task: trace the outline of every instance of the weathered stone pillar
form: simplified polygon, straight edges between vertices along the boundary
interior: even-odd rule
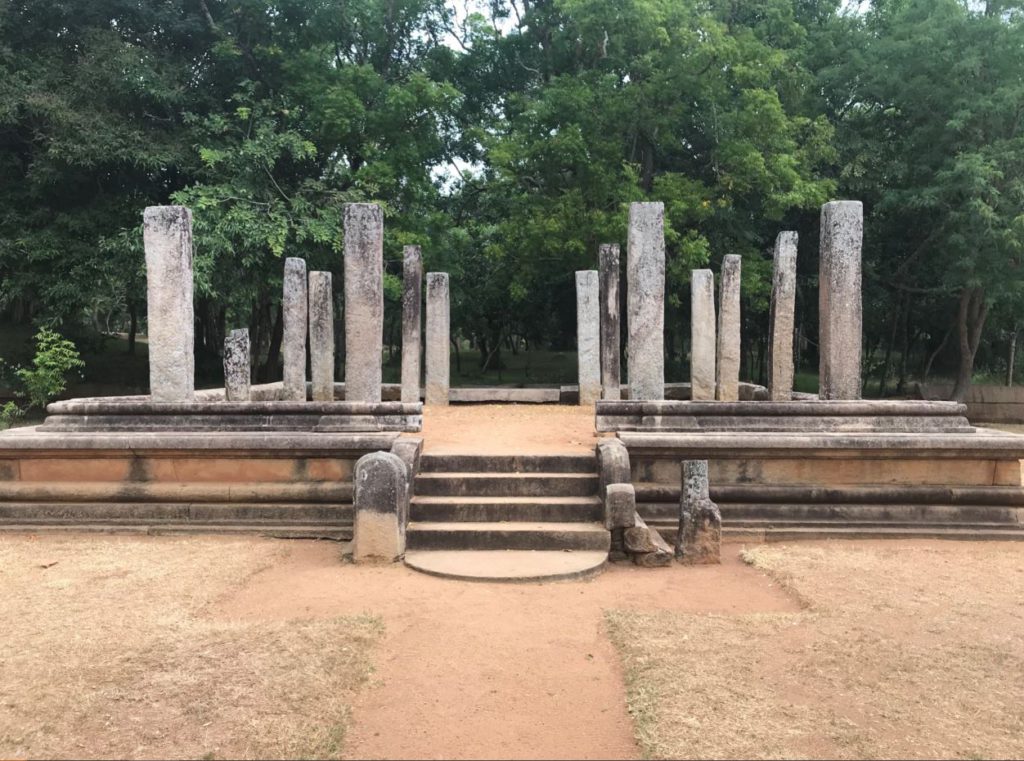
[[[593,405],[601,396],[600,341],[599,281],[598,271],[576,271],[577,320],[577,329],[579,405]]]
[[[448,405],[450,374],[450,322],[449,277],[448,273],[426,273],[426,341],[425,352],[426,366],[425,403],[429,405]]]
[[[716,329],[714,295],[714,277],[711,270],[694,270],[691,274],[691,400],[714,400],[716,380],[715,364],[716,342]]]
[[[602,398],[606,400],[619,400],[621,381],[619,280],[620,264],[620,250],[618,244],[600,244],[599,249],[600,287],[600,334]]]
[[[344,217],[345,337],[345,401],[366,402],[381,402],[383,331],[383,214],[380,205],[365,203],[345,204]]]
[[[334,401],[335,364],[334,343],[334,317],[332,283],[332,274],[328,272],[314,271],[309,274],[309,335],[312,397],[313,401]]]
[[[250,342],[248,329],[237,329],[232,331],[225,337],[223,362],[225,382],[225,400],[233,402],[247,402],[251,400],[251,381]]]
[[[144,242],[147,277],[150,398],[158,402],[190,402],[194,400],[194,342],[192,218],[190,210],[181,206],[152,206],[144,210]]]
[[[680,509],[680,518],[675,550],[676,557],[686,564],[716,564],[720,562],[721,516],[718,507],[709,498],[708,461],[683,461],[682,466],[682,483]]]
[[[821,399],[859,399],[861,395],[862,313],[862,287],[861,254],[863,230],[863,209],[860,201],[833,201],[823,205],[821,212],[819,292],[819,340],[820,362],[819,395]]]
[[[421,315],[422,293],[422,269],[421,250],[419,246],[405,246],[403,252],[402,343],[401,368],[401,402],[413,403],[420,401],[421,377]]]
[[[628,371],[630,400],[664,400],[664,315],[665,273],[664,206],[660,201],[630,204],[627,246],[628,332]]]
[[[716,368],[716,399],[723,401],[739,401],[739,378],[741,351],[741,275],[742,257],[738,255],[726,255],[723,259],[720,277],[720,290],[717,337]]]
[[[360,458],[356,464],[354,478],[354,500],[355,506],[353,549],[353,560],[357,563],[382,562],[394,562],[405,552],[406,525],[403,517],[407,488],[407,466],[398,456],[389,452],[372,452]]]
[[[798,234],[792,230],[778,233],[774,250],[773,278],[769,320],[768,375],[768,388],[770,401],[792,401],[794,377],[794,363],[793,359],[797,252]]]
[[[282,345],[283,367],[283,389],[282,400],[306,401],[306,353],[308,306],[307,273],[305,260],[298,258],[286,258],[284,271],[282,308],[283,312],[283,330]]]

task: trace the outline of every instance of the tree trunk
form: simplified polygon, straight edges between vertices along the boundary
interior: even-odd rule
[[[1014,378],[1015,359],[1017,340],[1019,330],[1016,324],[1011,333],[1008,350],[1006,380],[1006,387],[1012,387]]]
[[[128,305],[129,317],[129,322],[127,354],[131,356],[136,356],[136,340],[138,325],[137,303],[133,300],[130,300]]]
[[[975,359],[988,311],[988,306],[985,301],[983,288],[978,287],[968,287],[961,292],[957,321],[959,344],[959,360],[956,380],[951,396],[952,400],[962,402],[966,400],[971,383]]]

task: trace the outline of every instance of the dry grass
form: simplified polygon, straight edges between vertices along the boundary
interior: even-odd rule
[[[807,609],[797,614],[734,617],[612,611],[607,616],[610,632],[626,663],[628,701],[644,753],[655,758],[707,757],[969,758],[1024,756],[1024,546],[1001,544],[926,544],[852,545],[762,547],[746,552],[747,561],[773,575],[803,601]]]
[[[204,617],[204,608],[288,551],[286,544],[260,540],[65,538],[0,537],[0,619],[4,624],[0,640],[0,757],[86,757],[183,758],[337,756],[344,738],[349,698],[369,673],[368,649],[379,635],[380,623],[368,618],[272,623],[215,622]]]

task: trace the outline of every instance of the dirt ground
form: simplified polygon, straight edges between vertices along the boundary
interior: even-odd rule
[[[642,748],[650,757],[853,758],[1024,758],[1024,546],[1015,543],[903,542],[881,543],[839,542],[820,545],[760,546],[746,554],[751,563],[771,574],[806,605],[803,612],[762,615],[700,616],[661,611],[612,611],[607,615],[611,634],[625,660],[628,700]]]
[[[445,407],[425,406],[422,435],[424,439],[424,451],[439,454],[462,453],[498,454],[519,454],[526,452],[533,454],[571,453],[592,451],[597,441],[594,406],[511,404],[489,404],[485,405],[453,405]]]
[[[516,585],[478,584],[426,577],[401,566],[358,567],[342,563],[335,543],[246,539],[73,536],[46,538],[0,536],[0,620],[16,624],[0,628],[0,757],[199,757],[500,758],[779,757],[1024,757],[1024,545],[995,543],[859,542],[752,547],[742,562],[740,545],[725,545],[725,562],[718,567],[654,569],[616,566],[591,581]]]

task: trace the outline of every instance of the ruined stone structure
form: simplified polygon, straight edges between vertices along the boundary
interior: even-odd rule
[[[862,318],[862,296],[861,251],[863,232],[863,207],[860,201],[834,201],[823,205],[821,212],[821,231],[819,289],[819,347],[820,357],[819,398],[832,400],[859,399],[861,395]]]
[[[426,277],[427,298],[426,333],[426,368],[425,403],[429,405],[447,405],[449,401],[450,371],[450,320],[449,277],[447,273],[428,273]]]
[[[684,564],[716,564],[720,562],[721,516],[718,507],[710,500],[709,487],[708,462],[701,460],[687,460],[682,463],[682,480],[679,525],[675,550],[676,555]]]
[[[716,372],[715,367],[716,345],[716,326],[714,296],[714,276],[711,270],[694,270],[691,275],[691,399],[696,401],[701,400],[714,400],[716,395]]]
[[[580,271],[575,274],[577,305],[577,341],[579,404],[590,405],[601,398],[600,334],[599,278],[597,271]]]
[[[353,203],[345,205],[344,216],[345,334],[345,395],[346,401],[381,402],[384,303],[383,290],[383,211],[377,204]]]
[[[718,319],[716,362],[716,399],[720,401],[739,401],[740,352],[741,348],[741,275],[742,257],[735,255],[726,255],[722,262]]]
[[[308,293],[307,270],[305,260],[298,258],[286,258],[284,271],[282,308],[283,320],[282,354],[283,358],[283,399],[303,402],[307,399],[306,380],[306,353],[308,314]]]
[[[401,382],[401,401],[406,402],[416,402],[420,400],[421,382],[421,321],[423,272],[420,246],[404,246],[403,255],[402,333]]]
[[[776,239],[774,250],[773,276],[769,320],[768,377],[769,396],[772,401],[787,401],[792,398],[794,378],[794,363],[793,356],[796,282],[797,232],[780,232]]]
[[[227,401],[238,402],[248,402],[251,398],[251,374],[250,343],[248,329],[231,330],[225,339],[223,360],[225,381],[225,397]]]
[[[619,400],[621,383],[619,278],[620,274],[620,252],[618,244],[600,244],[599,249],[600,287],[600,335],[602,399]]]
[[[145,209],[143,230],[147,274],[150,398],[157,402],[188,402],[194,398],[194,343],[192,217],[189,209],[179,206],[156,206]]]
[[[334,401],[335,362],[334,311],[331,273],[315,271],[309,274],[309,338],[312,396],[313,401]]]
[[[664,398],[664,315],[665,293],[664,205],[659,202],[647,203],[630,204],[627,246],[627,290],[628,306],[627,323],[629,340],[628,361],[628,376],[630,400],[660,400]]]

